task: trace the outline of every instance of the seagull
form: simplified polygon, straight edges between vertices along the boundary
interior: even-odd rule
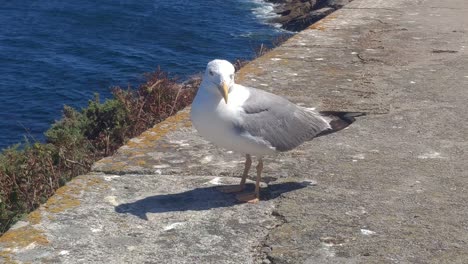
[[[299,106],[280,96],[259,89],[248,87],[235,83],[235,68],[231,63],[225,60],[216,59],[208,63],[201,83],[191,107],[191,116],[192,124],[201,136],[219,147],[246,155],[245,165],[240,184],[233,186],[222,186],[221,191],[228,193],[237,193],[236,198],[239,202],[257,203],[260,198],[260,183],[263,166],[263,157],[291,150],[316,137],[331,133],[345,128],[354,121],[354,117],[362,114],[339,112],[318,112],[312,109]],[[256,157],[258,161],[255,189],[253,193],[243,193],[246,181],[252,162],[252,156]]]

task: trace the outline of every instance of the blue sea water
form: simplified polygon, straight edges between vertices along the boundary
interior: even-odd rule
[[[143,73],[153,71],[158,67],[174,76],[183,78],[202,71],[209,60],[216,58],[232,60],[239,58],[252,58],[255,48],[262,43],[269,43],[281,33],[276,27],[264,23],[264,16],[270,15],[271,6],[257,0],[79,0],[72,1],[55,0],[3,0],[0,6],[0,149],[21,141],[25,136],[42,141],[44,133],[55,120],[59,119],[64,104],[79,108],[84,107],[97,91],[103,98],[110,96],[110,88],[117,85],[124,86],[142,81]]]

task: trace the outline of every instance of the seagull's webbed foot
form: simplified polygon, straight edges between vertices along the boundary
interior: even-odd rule
[[[236,199],[241,202],[253,203],[257,203],[259,202],[260,192],[259,184],[260,186],[261,173],[263,169],[263,161],[262,157],[259,157],[259,162],[257,166],[257,176],[256,180],[255,191],[252,193],[248,193],[240,194],[236,195]]]
[[[245,194],[240,194],[236,195],[236,199],[240,202],[254,203],[258,203],[259,201],[258,195],[255,193],[243,193]]]
[[[225,193],[233,193],[242,192],[245,188],[245,186],[241,185],[232,185],[228,186],[224,186],[218,187],[218,190]]]

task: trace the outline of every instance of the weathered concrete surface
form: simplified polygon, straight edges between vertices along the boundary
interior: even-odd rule
[[[190,126],[187,110],[134,139],[117,154],[95,164],[94,173],[79,177],[63,188],[44,205],[0,238],[1,256],[4,261],[70,263],[318,263],[467,263],[468,257],[468,166],[467,162],[468,98],[468,43],[468,2],[460,0],[394,1],[357,0],[295,36],[280,47],[243,68],[237,77],[242,83],[266,89],[285,96],[296,102],[328,110],[365,111],[371,113],[343,131],[313,140],[294,151],[266,160],[264,173],[267,186],[261,191],[264,198],[258,205],[235,204],[232,195],[222,194],[213,188],[220,183],[237,183],[243,157],[212,146],[198,136]]]

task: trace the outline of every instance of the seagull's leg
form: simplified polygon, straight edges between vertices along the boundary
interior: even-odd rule
[[[244,170],[240,184],[241,189],[243,190],[245,187],[245,183],[249,172],[251,167],[252,161],[251,156],[250,154],[246,154],[246,158]]]
[[[236,198],[238,201],[252,203],[256,203],[259,201],[260,195],[260,185],[261,175],[263,168],[263,158],[259,156],[259,159],[257,167],[256,166],[257,171],[256,184],[254,193],[249,193],[236,195]]]
[[[264,158],[260,157],[256,168],[257,170],[256,184],[255,189],[255,196],[257,200],[258,201],[260,197],[260,185],[261,175],[263,168],[263,159]]]
[[[244,170],[240,184],[241,185],[229,186],[224,186],[219,188],[219,190],[226,193],[230,193],[239,192],[243,191],[245,187],[245,183],[248,175],[249,170],[250,170],[252,162],[251,156],[250,154],[246,154],[246,158]]]

